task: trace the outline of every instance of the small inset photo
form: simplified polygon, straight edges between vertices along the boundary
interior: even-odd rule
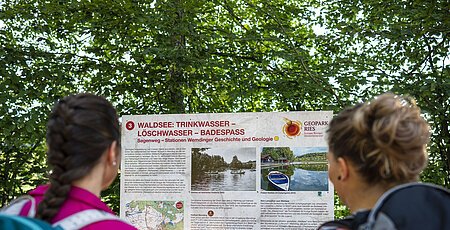
[[[192,156],[191,161],[191,187],[192,191],[256,191],[256,148],[192,148],[191,152]]]
[[[263,147],[261,150],[261,189],[265,191],[328,191],[328,168],[326,156],[327,151],[327,147]]]

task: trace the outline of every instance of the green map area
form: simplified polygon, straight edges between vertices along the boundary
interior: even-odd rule
[[[126,205],[126,209],[125,213],[128,220],[139,229],[153,229],[182,230],[184,226],[184,207],[176,207],[179,202],[169,201],[132,201]]]

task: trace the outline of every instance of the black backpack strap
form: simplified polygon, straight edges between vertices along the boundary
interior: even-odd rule
[[[31,202],[31,206],[27,214],[28,217],[34,217],[35,215],[35,211],[36,203],[35,198],[29,195],[23,195],[14,200],[10,202],[10,204],[4,207],[0,210],[0,213],[3,213],[9,215],[19,215],[21,211],[24,207],[26,203],[30,201]]]
[[[438,199],[442,202],[450,202],[450,191],[442,187],[433,184],[413,182],[413,183],[402,184],[391,189],[384,193],[378,200],[372,209],[367,219],[367,223],[363,224],[360,228],[365,230],[376,229],[396,229],[398,228],[397,224],[402,223],[399,225],[421,228],[418,226],[409,226],[416,220],[418,213],[412,214],[411,213],[416,210],[431,212],[435,209],[432,204],[428,202],[424,202],[423,198],[427,196],[430,202],[434,199]],[[406,205],[416,205],[407,209]],[[436,197],[441,197],[445,199],[436,198]],[[445,214],[450,216],[450,213]],[[448,207],[446,213],[449,210]]]
[[[367,217],[369,213],[368,209],[365,211],[361,211],[354,214],[350,216],[348,216],[342,219],[330,221],[323,224],[317,229],[319,230],[354,230],[358,229],[358,225],[359,226],[367,221]]]
[[[319,226],[318,230],[336,230],[340,229],[345,230],[351,230],[352,220],[347,218],[345,219],[335,220],[324,223],[320,226]]]

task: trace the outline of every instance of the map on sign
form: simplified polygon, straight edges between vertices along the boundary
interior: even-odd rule
[[[132,201],[126,204],[126,208],[125,213],[126,219],[133,225],[139,229],[178,230],[184,229],[184,214],[183,203],[179,201]]]

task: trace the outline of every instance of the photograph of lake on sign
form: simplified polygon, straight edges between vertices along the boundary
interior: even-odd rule
[[[328,169],[326,155],[327,151],[327,147],[299,147],[295,148],[289,147],[263,147],[261,150],[261,189],[265,191],[328,191]]]
[[[256,148],[192,148],[191,153],[191,189],[194,191],[256,191]]]

